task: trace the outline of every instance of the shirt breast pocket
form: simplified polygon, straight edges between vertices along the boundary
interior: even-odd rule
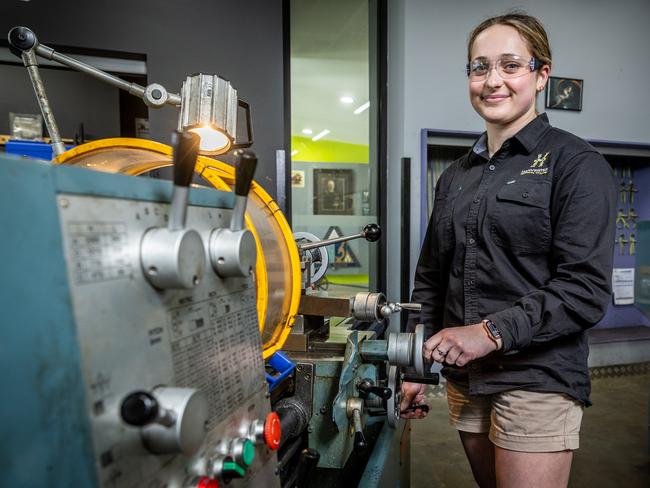
[[[549,251],[551,242],[551,227],[549,206],[551,190],[551,185],[549,181],[522,181],[512,184],[506,184],[496,193],[496,206],[492,216],[491,235],[495,244],[521,253],[545,253]]]

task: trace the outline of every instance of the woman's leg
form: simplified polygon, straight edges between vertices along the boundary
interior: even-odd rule
[[[496,485],[500,488],[560,488],[567,487],[569,478],[573,451],[547,452],[519,452],[495,447],[496,479]]]
[[[487,433],[475,433],[458,431],[467,457],[470,463],[473,475],[480,488],[496,488],[495,462],[495,447],[489,439]]]

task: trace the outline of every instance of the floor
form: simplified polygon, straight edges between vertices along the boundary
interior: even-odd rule
[[[599,370],[592,382],[592,406],[585,411],[581,430],[580,449],[575,453],[569,486],[575,488],[622,487],[627,488],[650,487],[650,449],[648,435],[649,417],[650,377],[647,366],[630,371],[628,367],[623,376],[606,376],[602,373],[618,373],[612,370]],[[430,414],[426,419],[412,423],[411,458],[411,488],[463,488],[476,486],[456,432],[448,423],[444,389],[432,390],[428,392],[428,400],[432,407]]]

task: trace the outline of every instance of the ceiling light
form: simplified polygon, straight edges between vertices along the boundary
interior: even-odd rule
[[[331,131],[327,129],[324,129],[324,130],[320,132],[313,137],[312,136],[312,141],[317,141],[329,134]]]
[[[306,135],[311,135],[313,134],[313,130],[308,128],[304,128],[303,130],[302,128],[302,133]]]
[[[354,110],[354,114],[356,115],[360,114],[369,108],[370,104],[370,102],[368,101],[360,106],[356,109]]]
[[[340,102],[346,104],[351,104],[355,101],[354,100],[352,97],[348,96],[343,96],[340,98]]]
[[[299,152],[300,151],[296,149],[290,152],[291,156],[296,156]]]

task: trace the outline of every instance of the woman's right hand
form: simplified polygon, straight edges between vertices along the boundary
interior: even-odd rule
[[[400,411],[403,412],[411,405],[419,405],[423,404],[425,397],[424,392],[425,388],[425,384],[406,382],[401,383],[401,391],[402,397],[400,407]],[[421,419],[427,416],[427,412],[419,408],[401,414],[401,417],[407,419]]]

